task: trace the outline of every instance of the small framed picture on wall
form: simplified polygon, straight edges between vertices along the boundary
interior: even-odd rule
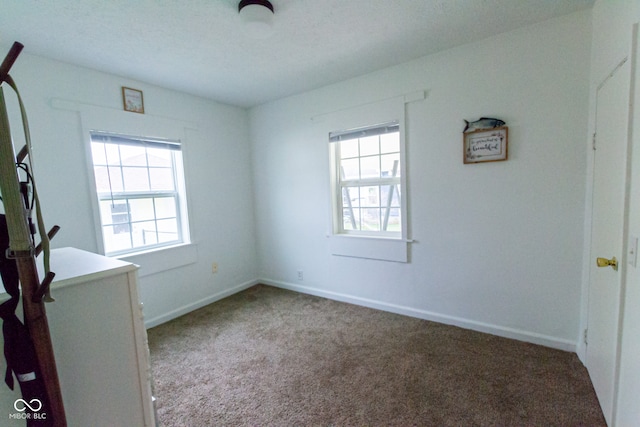
[[[464,133],[464,164],[487,162],[500,161],[508,160],[508,128],[505,126],[489,129],[482,129],[466,133]]]
[[[142,91],[126,87],[122,87],[123,104],[125,112],[126,111],[134,112],[144,114],[144,108],[143,93]]]

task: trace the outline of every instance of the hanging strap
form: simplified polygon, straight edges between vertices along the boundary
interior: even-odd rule
[[[20,108],[27,151],[31,168],[31,179],[32,183],[38,232],[40,236],[43,255],[43,263],[45,276],[50,273],[50,240],[45,227],[36,185],[33,169],[33,157],[31,151],[31,140],[26,110],[16,84],[10,75],[6,75],[5,82],[13,89],[16,94]],[[44,301],[49,302],[54,301],[48,289],[44,296]]]

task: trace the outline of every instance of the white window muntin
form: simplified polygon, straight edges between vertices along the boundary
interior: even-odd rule
[[[105,253],[111,256],[131,253],[183,243],[184,239],[184,225],[182,216],[185,209],[185,204],[180,194],[184,189],[182,173],[181,145],[179,141],[138,137],[91,131],[91,139],[93,166],[100,214],[102,237]],[[121,154],[123,147],[136,147],[143,155],[136,162],[124,158]],[[152,159],[150,153],[161,154],[162,159]],[[107,148],[113,153],[110,157],[107,153]],[[100,155],[100,149],[104,150],[104,156]],[[137,205],[134,214],[131,207]],[[123,235],[115,238],[116,233]]]
[[[365,235],[383,237],[403,237],[404,219],[402,196],[402,162],[403,154],[399,121],[329,133],[329,140],[332,146],[335,189],[334,194],[334,234]]]

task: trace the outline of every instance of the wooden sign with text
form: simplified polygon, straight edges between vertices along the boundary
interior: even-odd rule
[[[474,163],[498,161],[508,160],[508,128],[505,126],[501,127],[488,129],[482,129],[463,134],[463,149],[464,147],[463,158],[465,164]]]

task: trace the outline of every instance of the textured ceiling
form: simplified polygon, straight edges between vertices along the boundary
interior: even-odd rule
[[[24,52],[92,68],[194,94],[237,106],[248,107],[343,80],[496,34],[565,14],[592,7],[592,0],[271,0],[275,9],[274,34],[266,40],[251,40],[242,31],[236,0],[2,0],[0,11],[0,45],[9,47],[15,39],[25,45]]]

